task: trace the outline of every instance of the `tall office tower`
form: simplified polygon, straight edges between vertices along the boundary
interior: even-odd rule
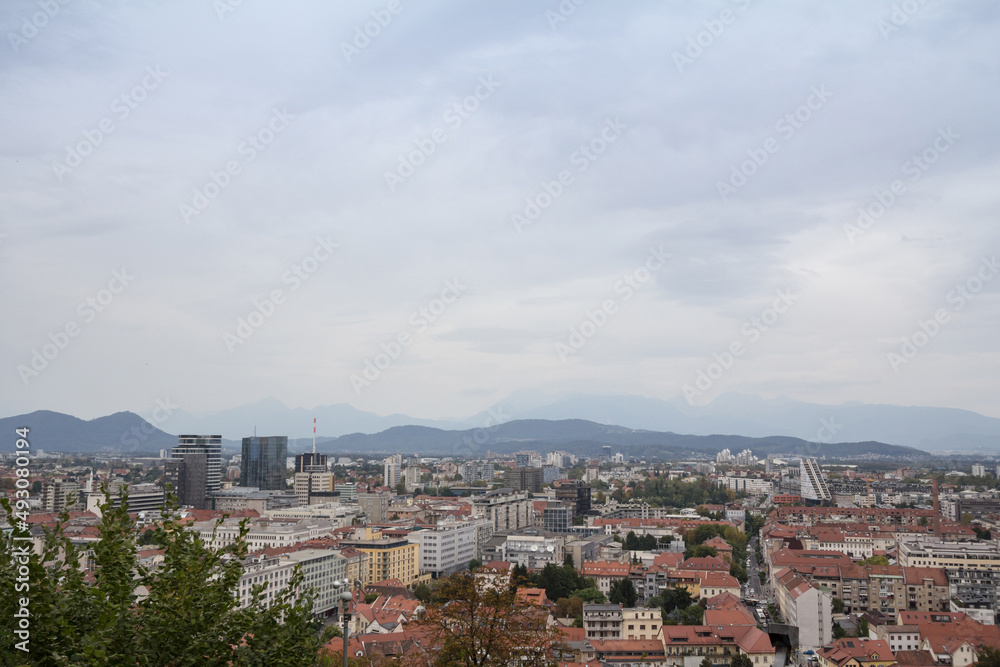
[[[326,454],[310,453],[300,454],[295,456],[295,473],[310,472],[326,472],[328,459]]]
[[[242,445],[240,486],[256,487],[262,490],[283,490],[287,489],[286,476],[287,436],[255,437],[243,437]]]
[[[504,476],[504,485],[518,491],[522,491],[534,493],[540,493],[544,477],[542,469],[530,467],[523,467],[505,471]]]
[[[531,453],[515,453],[515,466],[518,468],[529,467],[531,464]]]
[[[591,507],[591,487],[581,480],[563,480],[556,488],[555,496],[557,501],[561,502],[571,510],[571,517],[584,514],[590,511]]]
[[[188,506],[198,509],[210,509],[210,503],[209,492],[207,488],[208,453],[204,451],[187,451],[181,456],[172,458],[165,463],[165,472],[164,477],[165,485],[170,485],[181,506]]]
[[[171,460],[177,461],[182,460],[189,454],[205,454],[205,476],[206,496],[217,491],[221,490],[221,435],[178,435],[178,445],[171,450]]]
[[[816,459],[803,457],[800,464],[801,495],[803,499],[807,499],[819,501],[829,501],[833,499]]]
[[[401,464],[395,455],[384,460],[384,486],[392,488],[396,487],[400,480]]]

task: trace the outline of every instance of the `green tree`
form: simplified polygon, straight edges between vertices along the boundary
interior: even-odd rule
[[[717,556],[718,552],[716,548],[703,545],[696,545],[692,546],[688,546],[685,551],[685,559],[691,558],[712,557]]]
[[[874,555],[860,562],[864,565],[871,565],[886,566],[890,564],[889,560],[886,556],[878,555]]]
[[[606,602],[606,595],[597,588],[592,586],[585,588],[579,589],[573,592],[572,597],[580,598],[583,602],[594,604],[602,604]]]
[[[84,554],[63,532],[69,515],[65,511],[54,529],[45,531],[42,553],[16,557],[17,517],[8,500],[1,501],[16,531],[0,534],[0,610],[12,616],[17,605],[14,576],[25,560],[31,587],[31,653],[0,654],[8,665],[173,666],[314,665],[325,639],[312,615],[313,596],[308,588],[297,601],[294,588],[303,582],[301,571],[296,571],[289,585],[265,603],[263,585],[252,589],[249,605],[241,610],[236,592],[246,553],[246,522],[234,543],[217,550],[209,549],[197,533],[185,527],[175,516],[176,500],[169,502],[163,521],[155,529],[155,544],[164,550],[164,562],[154,570],[137,563],[135,549],[139,531],[128,513],[127,486],[122,492],[116,509],[106,486],[97,540],[91,544],[92,578],[79,567]],[[11,624],[1,624],[0,641],[6,647],[16,644]],[[149,593],[140,600],[138,590]]]
[[[706,656],[703,659],[699,665],[699,667],[714,667],[714,666],[710,658]]]
[[[976,652],[976,664],[980,667],[1000,667],[1000,649],[987,646],[984,646]]]
[[[869,624],[867,619],[863,618],[859,622],[857,629],[857,636],[860,638],[869,638]]]
[[[737,652],[731,659],[730,663],[731,667],[753,667],[753,663],[749,656],[742,653]]]
[[[527,566],[523,564],[517,564],[512,568],[511,577],[511,587],[515,589],[526,586],[532,583],[528,571]]]
[[[609,600],[611,604],[620,604],[626,608],[633,608],[638,598],[637,592],[631,579],[627,577],[624,577],[615,581],[610,588]]]
[[[468,566],[469,571],[474,571],[483,565],[482,561],[478,558],[474,558],[469,561]]]
[[[832,612],[838,614],[843,613],[844,609],[844,601],[837,597],[832,597]]]
[[[991,531],[978,525],[972,525],[971,527],[976,534],[978,539],[983,540],[991,540],[992,538]]]
[[[841,627],[839,623],[834,623],[833,628],[833,639],[840,639],[846,636],[846,631]]]
[[[704,608],[697,604],[692,604],[680,611],[680,620],[683,625],[701,625],[702,623],[704,612]]]
[[[425,582],[420,582],[413,587],[413,592],[417,599],[425,604],[430,601],[434,596],[432,589]]]
[[[694,600],[693,596],[685,587],[675,586],[666,589],[661,595],[663,600],[662,609],[664,618],[676,610],[686,608],[692,604]]]

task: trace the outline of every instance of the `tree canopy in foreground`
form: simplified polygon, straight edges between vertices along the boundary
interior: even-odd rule
[[[209,548],[196,532],[186,529],[176,513],[176,503],[166,511],[164,520],[153,529],[152,543],[164,551],[160,567],[147,567],[138,561],[135,550],[140,531],[128,513],[127,490],[120,496],[121,504],[116,509],[107,490],[96,542],[77,545],[63,531],[70,517],[64,513],[54,529],[45,529],[42,552],[23,555],[18,549],[31,542],[14,539],[28,535],[6,498],[1,502],[14,531],[0,534],[0,614],[10,620],[20,607],[20,598],[26,596],[30,613],[27,652],[14,648],[21,640],[11,623],[0,623],[0,665],[72,665],[152,667],[275,665],[281,667],[303,667],[317,664],[325,638],[312,614],[313,598],[307,592],[297,598],[294,592],[303,579],[298,570],[288,585],[265,605],[263,585],[255,587],[250,605],[241,609],[236,593],[246,554],[245,523],[237,541],[216,551]],[[27,573],[28,591],[16,590],[19,568]],[[86,571],[79,564],[89,561]]]

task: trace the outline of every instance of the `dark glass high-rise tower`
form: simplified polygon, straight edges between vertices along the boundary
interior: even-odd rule
[[[269,437],[245,437],[242,441],[241,469],[240,486],[249,487],[256,487],[262,490],[283,490],[287,489],[286,478],[287,436],[273,436]]]

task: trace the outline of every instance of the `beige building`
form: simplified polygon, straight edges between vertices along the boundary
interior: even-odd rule
[[[317,493],[334,493],[335,479],[332,473],[326,472],[301,472],[294,475],[294,491],[299,501],[299,505],[310,505],[310,495]]]
[[[346,540],[341,543],[341,547],[350,547],[368,555],[366,576],[361,579],[368,584],[391,579],[399,579],[405,587],[412,585],[419,575],[419,545],[405,539],[382,538],[369,540]]]
[[[900,540],[898,547],[898,562],[905,567],[917,567],[948,568],[971,570],[993,570],[1000,569],[1000,549],[994,542],[974,541],[948,541],[928,537],[923,539],[907,540]]]
[[[341,555],[345,560],[345,578],[350,582],[353,588],[354,582],[361,582],[362,587],[373,582],[367,581],[368,571],[368,563],[369,557],[367,553],[358,550],[354,548],[344,548],[339,550]]]
[[[622,610],[623,617],[621,634],[623,639],[658,639],[660,635],[660,629],[662,622],[660,609],[651,609],[641,607],[637,608],[627,608]]]

